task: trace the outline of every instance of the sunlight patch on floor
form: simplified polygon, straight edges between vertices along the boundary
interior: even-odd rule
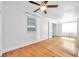
[[[79,56],[79,50],[78,52],[78,58]]]
[[[65,49],[75,52],[76,51],[75,46],[75,45],[76,44],[72,43],[66,41],[65,42],[64,40],[62,45]]]
[[[74,48],[76,48],[75,45],[74,41],[75,43],[75,39],[73,38],[61,37],[63,45],[62,43],[62,47],[66,49],[67,50],[71,51],[75,53],[77,50]],[[71,42],[69,41],[67,40],[71,40]]]
[[[62,37],[60,38],[63,39],[75,41],[75,39],[74,38]]]

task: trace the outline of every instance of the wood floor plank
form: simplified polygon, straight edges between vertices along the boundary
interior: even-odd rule
[[[68,40],[64,39],[64,38],[62,39],[61,37],[55,37],[48,40],[45,40],[37,43],[39,43],[31,44],[32,45],[24,46],[24,47],[15,50],[4,53],[3,56],[6,56],[6,57],[76,57],[77,56],[77,50],[76,49],[77,48],[75,44],[76,44],[75,41],[72,41],[67,39]],[[66,45],[71,44],[69,46]],[[74,39],[76,39],[74,38]],[[69,47],[69,46],[71,46]],[[70,39],[70,38],[69,38]],[[71,47],[72,46],[72,47]],[[72,49],[71,49],[72,48]],[[72,50],[72,51],[71,51]]]

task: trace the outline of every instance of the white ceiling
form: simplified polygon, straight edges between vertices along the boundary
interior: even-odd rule
[[[61,1],[50,1],[49,0],[48,5],[52,5],[56,4],[60,5],[56,8],[47,8],[47,14],[44,14],[44,12],[40,10],[34,14],[36,14],[43,15],[50,18],[55,19],[60,19],[64,16],[63,15],[68,13],[69,14],[73,14],[73,18],[74,17],[79,15],[79,2],[77,1],[63,1],[65,2]],[[30,12],[32,12],[38,8],[39,8],[39,6],[32,4],[28,2],[26,2],[26,10]],[[41,1],[40,1],[36,1],[34,2],[41,3]]]

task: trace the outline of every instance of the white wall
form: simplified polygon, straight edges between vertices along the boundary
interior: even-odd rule
[[[48,21],[50,23],[49,26],[49,36],[51,39],[52,35],[52,23],[55,23],[54,20],[50,19],[51,18],[40,17],[38,18],[37,19],[37,38],[38,40],[42,39],[40,40],[48,39]]]
[[[24,45],[30,44],[30,43],[35,41],[36,40],[35,33],[28,33],[26,29],[27,27],[27,15],[25,13],[26,9],[25,11],[25,6],[24,2],[3,2],[3,13],[2,20],[3,18],[2,22],[3,20],[2,24],[3,28],[2,27],[3,31],[3,38],[2,36],[3,40],[2,42],[3,52],[4,52],[14,49],[15,49]]]
[[[48,29],[49,34],[49,38],[51,38],[53,33],[52,32],[53,28],[52,30],[52,23],[50,21],[49,23],[48,27],[49,25],[49,31]]]
[[[77,18],[77,35],[79,38],[79,18]]]
[[[36,17],[37,23],[37,32],[27,32],[27,14],[25,14],[25,11],[27,11],[26,8],[25,2],[3,2],[3,9],[2,7],[3,11],[2,19],[3,23],[2,21],[2,28],[3,26],[2,30],[3,28],[2,36],[3,34],[2,39],[3,37],[2,43],[3,53],[17,48],[22,47],[29,44],[39,41],[44,40],[42,39],[47,39],[48,37],[48,22],[52,22],[52,19],[47,18],[43,17]]]
[[[2,39],[2,20],[1,16],[2,14],[1,13],[2,9],[1,11],[2,6],[2,2],[0,2],[0,57],[2,54],[2,41],[1,43]]]
[[[58,36],[61,36],[62,34],[62,27],[61,23],[58,22],[56,25],[56,34],[54,35]]]
[[[77,37],[78,39],[76,40],[78,48],[79,51],[79,17],[77,19]]]
[[[40,39],[43,40],[48,38],[48,19],[47,19],[43,17],[39,17],[38,19],[37,17],[37,39],[40,40]]]
[[[57,35],[56,34],[56,25],[58,24],[54,23],[52,24],[53,26],[52,25],[53,29],[52,27],[53,36]]]

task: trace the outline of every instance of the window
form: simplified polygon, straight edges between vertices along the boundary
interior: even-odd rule
[[[27,31],[36,31],[36,21],[34,17],[28,16],[27,17]]]
[[[73,35],[75,35],[77,32],[77,23],[75,22],[69,22],[67,23],[63,23],[62,26],[62,34]]]

